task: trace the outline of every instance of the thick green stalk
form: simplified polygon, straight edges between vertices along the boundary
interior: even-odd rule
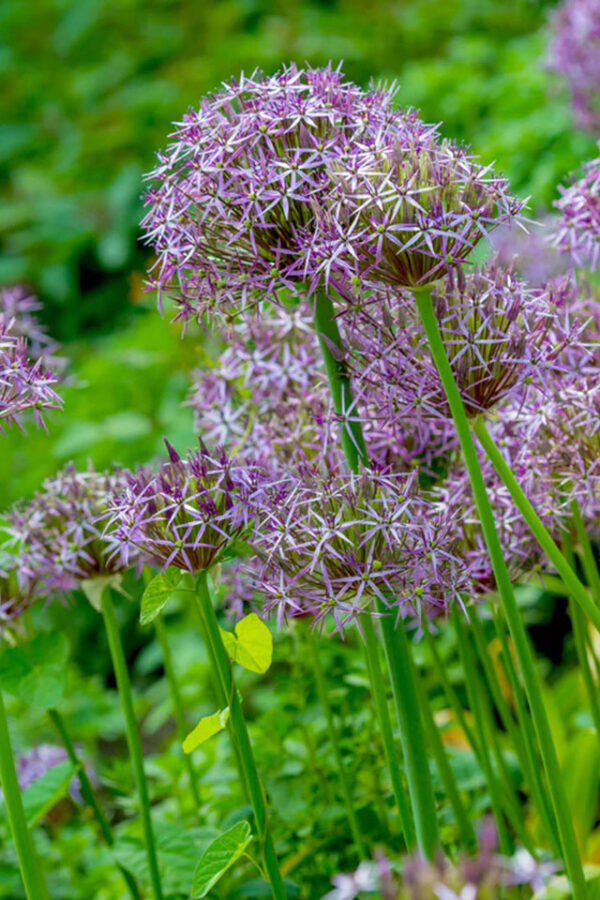
[[[420,705],[416,684],[416,675],[407,636],[403,627],[396,628],[393,615],[380,599],[378,607],[386,657],[400,732],[408,786],[415,823],[418,848],[426,859],[432,860],[439,848],[439,841],[435,803],[427,756]]]
[[[587,533],[578,502],[574,500],[571,507],[572,511],[573,521],[578,539],[582,549],[583,557],[583,566],[586,578],[596,603],[600,605],[600,575],[590,539]]]
[[[349,469],[357,473],[360,462],[368,463],[368,455],[360,424],[352,396],[350,379],[342,358],[344,350],[332,302],[327,293],[321,290],[315,293],[314,306],[314,322],[327,375],[334,408],[343,423],[341,430],[341,443]],[[332,347],[339,348],[339,358],[335,357]]]
[[[473,851],[477,845],[477,839],[473,825],[462,800],[454,774],[449,762],[431,707],[429,698],[424,685],[417,676],[415,682],[422,712],[424,728],[445,793],[452,808],[460,837],[461,846],[468,850]]]
[[[510,467],[488,432],[483,418],[479,418],[472,423],[473,432],[511,495],[512,499],[524,518],[536,540],[562,579],[569,593],[580,605],[595,626],[600,632],[600,606],[596,605],[590,596],[588,590],[579,579],[536,512],[533,506],[518,483]]]
[[[513,850],[505,824],[503,811],[504,807],[502,792],[494,771],[484,726],[484,710],[482,704],[481,692],[477,688],[479,676],[476,670],[471,649],[464,633],[464,625],[460,618],[462,614],[459,610],[455,610],[453,617],[461,662],[465,677],[465,683],[469,704],[471,708],[480,752],[478,758],[486,780],[499,837],[500,848],[503,853],[509,853]]]
[[[259,836],[264,864],[275,900],[285,900],[286,894],[276,855],[268,819],[268,812],[264,790],[257,768],[238,692],[234,682],[232,665],[222,640],[208,585],[206,572],[201,572],[196,583],[196,599],[204,624],[207,636],[217,668],[219,679],[224,689],[230,712],[229,718],[234,738],[238,748],[245,780],[254,814],[255,823]]]
[[[577,655],[585,688],[587,693],[592,717],[597,734],[600,738],[600,706],[598,701],[597,690],[592,673],[589,661],[586,640],[586,622],[580,607],[569,597],[569,606]],[[566,558],[571,566],[575,566],[575,558],[570,531],[564,530],[562,542]]]
[[[150,811],[150,804],[140,737],[136,722],[132,690],[126,661],[121,640],[120,632],[111,595],[111,589],[107,586],[103,591],[101,597],[101,609],[104,621],[116,680],[125,722],[127,740],[138,797],[153,896],[157,900],[163,899],[154,834]]]
[[[415,301],[427,336],[433,359],[439,374],[455,424],[473,492],[499,594],[510,631],[533,718],[560,835],[564,861],[575,900],[582,900],[587,897],[587,889],[568,802],[564,789],[562,776],[544,703],[539,678],[516,602],[508,570],[496,528],[493,511],[487,493],[465,409],[442,341],[429,292],[415,293]],[[516,480],[498,452],[503,464],[516,486]],[[488,435],[482,421],[477,434]],[[581,583],[575,578],[578,588]]]
[[[509,648],[504,625],[500,620],[498,613],[494,611],[493,616],[496,633],[501,644],[501,656],[506,674],[509,680],[517,711],[517,715],[521,728],[529,768],[533,776],[532,791],[536,806],[554,853],[559,857],[561,852],[560,841],[547,791],[544,785],[539,763],[539,757],[536,751],[536,736],[530,713],[527,707],[523,690],[514,665],[512,655]]]
[[[186,720],[184,708],[178,681],[174,666],[166,628],[163,617],[159,615],[155,620],[155,629],[161,650],[164,668],[170,694],[179,740],[183,743],[189,730]],[[201,801],[196,772],[190,754],[184,754],[184,763],[187,769],[190,789],[193,797],[196,816],[201,823],[200,811]]]
[[[361,616],[361,625],[364,641],[364,646],[367,668],[374,705],[381,732],[386,760],[390,775],[393,790],[400,818],[405,843],[408,849],[413,848],[415,841],[415,832],[406,799],[405,788],[399,764],[397,751],[386,694],[384,678],[380,662],[378,644],[371,614],[367,612]]]
[[[105,844],[111,848],[114,844],[114,835],[99,803],[92,785],[86,771],[84,763],[79,758],[67,730],[61,714],[55,709],[50,709],[48,713],[49,718],[57,732],[69,760],[75,768],[80,787],[81,795],[83,800],[93,813]],[[139,900],[140,896],[135,878],[122,866],[118,864],[119,869],[127,885],[133,900]]]
[[[0,779],[4,797],[4,801],[13,838],[16,848],[20,871],[28,900],[49,900],[49,896],[30,831],[27,824],[13,758],[3,698],[0,689]]]
[[[334,754],[345,811],[348,819],[348,823],[355,847],[360,859],[366,859],[368,854],[364,843],[353,803],[352,790],[347,770],[341,750],[338,732],[335,724],[324,673],[319,654],[318,642],[313,631],[310,627],[306,629],[307,643],[309,647],[311,656],[310,663],[312,672],[314,676],[318,699],[325,718],[329,740]]]

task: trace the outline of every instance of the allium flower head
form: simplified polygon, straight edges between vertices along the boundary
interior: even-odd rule
[[[0,633],[5,624],[14,622],[20,617],[35,599],[35,585],[28,580],[20,584],[18,561],[17,557],[0,549]]]
[[[48,334],[45,328],[40,322],[37,314],[42,307],[36,297],[20,286],[14,286],[0,291],[0,317],[11,324],[10,331],[17,337],[26,340],[29,354],[33,359],[43,358],[46,365],[50,365],[56,369],[58,364],[62,365],[63,361],[56,358],[55,354],[58,349],[58,345]]]
[[[156,474],[143,470],[130,474],[122,491],[116,491],[110,506],[108,526],[116,546],[124,549],[131,548],[164,568],[171,566],[196,574],[209,568],[220,561],[235,541],[245,534],[252,519],[257,487],[255,468],[230,460],[222,450],[212,456],[203,444],[183,460],[166,441],[169,457]]]
[[[468,257],[476,244],[493,228],[514,218],[523,206],[508,193],[506,181],[475,161],[463,148],[452,142],[440,139],[435,128],[417,121],[404,124],[402,128],[384,126],[366,141],[357,140],[345,155],[330,165],[334,187],[331,205],[324,213],[323,236],[317,235],[313,256],[323,256],[321,267],[328,277],[333,273],[344,283],[379,282],[399,288],[423,287],[439,279]]]
[[[558,309],[556,303],[563,295],[553,284],[544,289],[531,290],[512,273],[493,263],[466,273],[459,267],[433,290],[433,303],[443,342],[467,411],[472,416],[491,409],[520,386],[532,384],[541,392],[546,389],[551,374],[564,369],[566,352],[586,354],[582,343],[583,323],[571,317],[569,309]],[[448,419],[450,415],[437,371],[431,359],[427,340],[410,304],[402,295],[397,295],[396,309],[390,308],[388,297],[371,303],[366,316],[349,311],[352,323],[355,380],[359,390],[367,394],[374,387],[387,397],[387,417],[389,422]]]
[[[600,74],[598,63],[600,52],[600,0],[564,0],[552,16],[553,38],[550,49],[550,65],[553,70],[565,76],[571,92],[573,110],[576,121],[580,127],[596,134],[600,128]]]
[[[91,468],[82,472],[77,472],[71,464],[55,476],[45,481],[41,489],[29,503],[17,505],[7,516],[9,534],[18,551],[19,576],[22,581],[35,580],[47,596],[66,593],[77,588],[90,579],[115,575],[127,568],[132,562],[122,554],[112,553],[99,520],[106,514],[107,504],[112,493],[125,485],[125,473],[98,473]]]
[[[556,228],[556,215],[543,214],[539,221],[528,223],[528,228],[504,226],[497,229],[489,237],[497,261],[503,268],[514,270],[517,275],[530,285],[537,287],[543,287],[551,281],[567,273],[568,263],[564,256],[551,243]]]
[[[283,286],[293,290],[302,274],[298,256],[302,237],[313,232],[314,204],[329,187],[328,162],[343,155],[363,135],[401,117],[391,109],[392,91],[374,89],[367,92],[344,80],[338,68],[300,70],[293,64],[269,78],[257,72],[225,84],[220,92],[203,99],[198,111],[190,111],[176,127],[171,144],[150,176],[151,186],[146,199],[150,208],[142,224],[148,241],[158,255],[151,282],[162,293],[173,292],[183,319],[213,311],[226,318],[264,298],[277,299],[277,291]]]
[[[28,411],[33,411],[37,425],[44,425],[42,414],[44,410],[62,408],[62,401],[54,389],[57,379],[54,373],[45,369],[41,359],[34,361],[30,359],[26,341],[15,334],[12,329],[12,321],[7,321],[0,314],[0,434],[2,422],[15,423],[20,424],[19,420],[22,414]]]
[[[268,608],[276,609],[280,621],[289,615],[310,614],[318,621],[330,613],[340,628],[380,598],[398,618],[440,614],[467,583],[465,569],[453,553],[452,523],[435,514],[426,501],[416,495],[415,475],[384,475],[366,469],[359,475],[347,474],[341,466],[337,469],[314,464],[295,475],[289,472],[269,488],[264,485],[253,545],[264,562],[256,581],[268,599]]]
[[[573,264],[594,270],[600,265],[600,157],[585,164],[583,176],[568,187],[560,187],[561,198],[554,204],[560,212],[560,219],[555,232],[554,243],[560,250],[569,255]]]

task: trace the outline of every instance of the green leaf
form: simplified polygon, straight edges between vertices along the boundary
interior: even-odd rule
[[[150,624],[159,614],[179,586],[183,573],[177,568],[171,567],[163,572],[157,574],[146,587],[141,602],[140,624],[145,625]]]
[[[64,692],[66,677],[66,663],[69,652],[68,642],[62,632],[42,632],[34,637],[29,644],[5,649],[0,655],[0,684],[3,690],[17,697],[30,706],[41,709],[51,709],[59,704]]]
[[[103,591],[106,587],[119,588],[122,580],[120,575],[98,576],[80,581],[81,589],[92,606],[97,612],[101,612],[101,600]]]
[[[193,731],[188,734],[183,743],[183,751],[187,754],[191,753],[200,745],[210,738],[224,729],[228,721],[230,710],[228,707],[210,716],[203,717]]]
[[[27,823],[30,828],[43,819],[47,814],[61,799],[67,795],[71,781],[75,774],[75,767],[67,760],[53,767],[29,785],[22,794],[23,802]]]
[[[246,820],[237,824],[214,840],[204,853],[197,865],[194,875],[191,893],[191,898],[204,898],[230,867],[244,852],[252,838],[250,825]]]
[[[263,675],[269,668],[272,662],[273,640],[270,630],[255,613],[251,613],[235,625],[235,635],[221,629],[221,635],[226,649],[231,659],[250,671]]]

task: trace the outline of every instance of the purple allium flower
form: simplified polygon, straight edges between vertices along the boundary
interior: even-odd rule
[[[257,489],[258,469],[229,459],[221,450],[212,456],[202,443],[198,451],[190,451],[185,459],[181,459],[174,449],[166,442],[170,460],[163,463],[156,474],[141,469],[128,476],[125,486],[115,494],[110,504],[107,528],[118,552],[126,552],[129,547],[163,568],[173,566],[194,574],[204,571],[219,562],[236,541],[243,538],[251,523]]]
[[[568,187],[558,187],[562,197],[554,204],[560,213],[560,219],[556,229],[554,243],[560,250],[569,255],[574,265],[588,268],[595,270],[600,263],[600,157],[585,163],[583,176]]]
[[[596,134],[600,128],[600,74],[598,63],[600,52],[600,0],[564,0],[552,16],[553,37],[550,49],[550,65],[553,70],[565,76],[571,93],[573,110],[577,124],[583,129]]]
[[[0,313],[0,434],[2,422],[15,423],[20,425],[20,415],[32,409],[37,424],[44,426],[42,414],[43,410],[62,408],[62,401],[54,389],[57,379],[54,373],[45,369],[41,358],[33,362],[29,357],[26,340],[15,335],[12,329],[12,321],[5,320]]]
[[[4,629],[5,625],[17,621],[35,599],[36,592],[34,583],[28,580],[24,583],[20,583],[18,558],[14,555],[6,552],[0,547],[0,634]]]
[[[123,553],[114,552],[99,520],[105,516],[111,494],[125,487],[126,477],[124,472],[106,473],[95,472],[91,467],[78,473],[72,465],[68,465],[57,475],[45,481],[41,489],[29,503],[16,505],[7,517],[10,540],[18,549],[19,580],[24,583],[34,580],[46,596],[60,595],[74,590],[91,578],[115,576],[130,566],[133,561]]]
[[[287,474],[262,487],[260,510],[251,542],[264,563],[257,576],[257,585],[266,598],[266,609],[276,609],[280,623],[288,616],[309,614],[318,622],[331,613],[338,629],[372,606],[375,598],[380,598],[398,618],[440,615],[469,583],[466,566],[455,554],[454,522],[416,493],[416,475],[381,474],[367,469],[357,476],[331,464],[327,466],[315,464]]]
[[[45,364],[56,370],[64,367],[64,360],[55,357],[59,346],[48,334],[36,315],[41,309],[41,305],[36,297],[20,286],[14,286],[0,291],[0,317],[11,324],[10,330],[15,336],[26,340],[29,355],[35,359],[43,358]]]
[[[220,92],[203,99],[198,111],[190,111],[176,127],[171,144],[149,177],[152,184],[147,196],[149,210],[142,224],[148,241],[158,256],[150,283],[162,294],[173,292],[182,320],[212,312],[227,320],[263,298],[277,301],[277,293],[282,287],[295,291],[303,276],[299,251],[314,229],[315,205],[330,188],[328,169],[330,161],[340,159],[361,136],[407,118],[391,109],[392,91],[375,88],[367,92],[344,80],[341,71],[332,67],[300,70],[293,64],[269,78],[257,72],[225,84]]]
[[[459,267],[433,290],[433,302],[443,342],[468,414],[475,416],[491,409],[517,389],[532,385],[545,392],[551,375],[566,369],[566,352],[586,354],[582,344],[583,324],[567,310],[555,308],[563,295],[552,285],[545,289],[530,290],[509,271],[494,262],[466,274]],[[355,361],[350,363],[359,393],[367,396],[373,385],[380,395],[387,394],[387,411],[382,414],[388,422],[399,421],[449,419],[450,415],[441,382],[430,356],[428,343],[421,327],[404,295],[397,295],[394,308],[389,308],[387,299],[372,301],[365,317],[350,310]]]
[[[498,264],[503,268],[513,270],[525,282],[536,287],[543,287],[558,277],[566,274],[568,266],[566,259],[551,243],[556,228],[556,217],[545,213],[538,221],[528,223],[528,228],[520,227],[502,226],[491,233],[490,240]]]
[[[463,148],[452,142],[440,139],[435,128],[412,120],[399,127],[382,126],[376,135],[368,134],[366,140],[360,138],[330,165],[333,188],[329,207],[321,212],[322,226],[307,254],[314,269],[323,271],[328,279],[335,273],[334,287],[341,284],[380,283],[398,288],[423,287],[441,278],[467,258],[477,243],[495,227],[513,219],[523,206],[508,193],[506,181],[475,161]]]
[[[29,785],[40,778],[53,768],[67,760],[67,754],[62,747],[49,744],[40,744],[18,757],[17,765],[17,775],[20,788],[23,792]],[[78,779],[74,776],[69,787],[69,792],[72,799],[79,804],[83,803]],[[86,771],[92,783],[96,782],[95,773],[86,765]]]

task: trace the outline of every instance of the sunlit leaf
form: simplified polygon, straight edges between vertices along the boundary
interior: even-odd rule
[[[163,572],[159,573],[149,582],[144,591],[141,602],[140,624],[145,625],[150,624],[160,613],[166,604],[176,591],[182,578],[182,574],[179,569],[171,567]]]
[[[268,670],[272,662],[273,640],[270,630],[255,613],[251,613],[235,625],[235,635],[221,629],[221,635],[230,658],[248,670],[256,673],[263,674]]]
[[[246,820],[237,824],[214,840],[204,853],[197,865],[194,875],[191,893],[191,898],[204,898],[225,873],[245,851],[252,838],[250,825]]]
[[[203,717],[195,728],[188,734],[183,743],[183,750],[187,755],[192,752],[199,746],[207,740],[224,729],[227,723],[229,716],[229,707],[226,708],[210,716]]]

